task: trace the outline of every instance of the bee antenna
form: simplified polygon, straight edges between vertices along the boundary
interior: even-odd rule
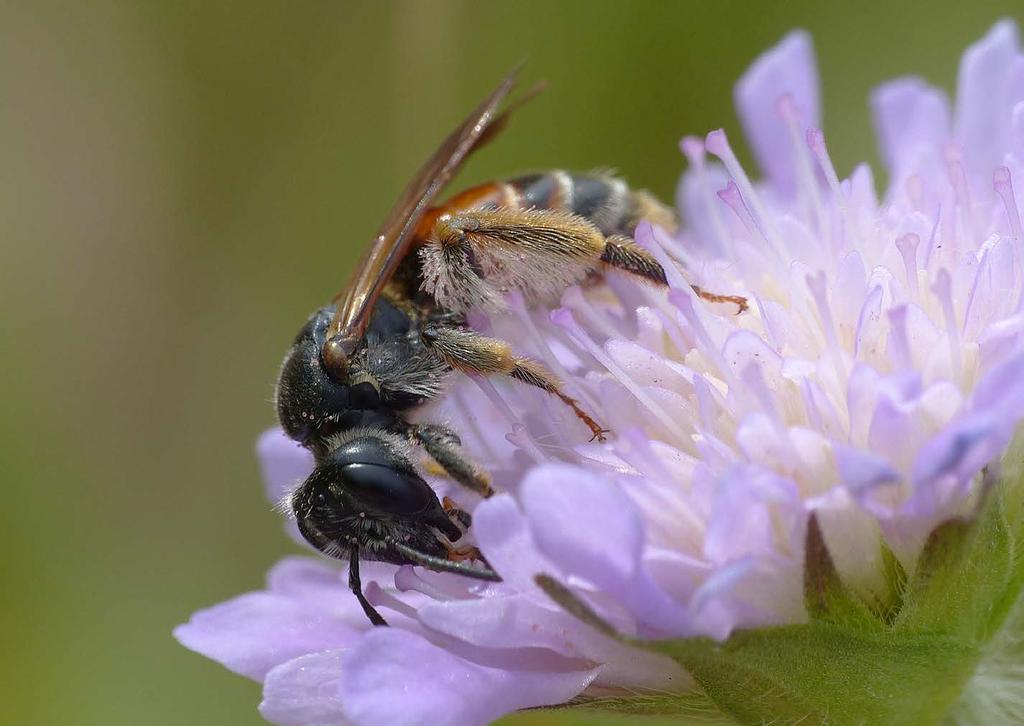
[[[449,560],[426,554],[394,540],[389,540],[388,543],[396,550],[404,555],[412,562],[423,566],[435,571],[450,572],[463,575],[470,578],[494,582],[502,582],[501,576],[489,568],[479,568],[463,563]]]

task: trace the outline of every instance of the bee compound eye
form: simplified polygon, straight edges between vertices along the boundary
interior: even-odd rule
[[[344,377],[347,371],[349,361],[343,340],[338,336],[333,336],[324,342],[321,351],[321,358],[325,368],[331,377],[338,380]]]
[[[419,514],[439,507],[436,495],[426,482],[417,475],[377,464],[353,463],[342,468],[344,491],[353,498],[357,506],[385,514],[408,516]]]

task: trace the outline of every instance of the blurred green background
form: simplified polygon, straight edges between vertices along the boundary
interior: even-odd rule
[[[551,88],[517,117],[510,133],[470,164],[460,181],[467,183],[531,168],[614,166],[635,183],[670,198],[682,166],[676,147],[679,136],[725,125],[741,148],[731,102],[731,85],[754,57],[795,26],[813,31],[824,85],[825,129],[841,176],[860,158],[877,159],[866,108],[868,89],[886,77],[911,72],[952,88],[960,50],[1015,4],[937,0],[915,7],[895,2],[858,2],[855,9],[821,2],[547,2],[212,2],[4,3],[0,10],[0,370],[4,390],[0,432],[0,469],[5,503],[0,514],[0,722],[15,724],[258,724],[259,687],[176,645],[169,632],[194,610],[260,585],[266,567],[291,548],[263,497],[252,449],[255,436],[272,422],[270,400],[278,362],[305,315],[332,295],[406,179],[439,139],[518,61],[528,59],[527,80],[548,79]]]

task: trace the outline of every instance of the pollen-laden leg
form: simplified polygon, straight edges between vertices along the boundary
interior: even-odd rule
[[[660,263],[646,250],[640,246],[631,238],[620,235],[607,237],[605,247],[601,256],[601,261],[607,265],[633,274],[641,277],[660,286],[667,286],[666,274]]]
[[[578,418],[590,429],[593,438],[604,442],[604,434],[609,431],[603,428],[579,406],[578,402],[564,393],[554,375],[539,363],[531,359],[514,355],[510,345],[502,340],[486,337],[464,328],[449,328],[427,325],[422,332],[422,337],[426,345],[453,368],[466,372],[484,375],[504,375],[539,388],[555,396],[572,409]]]
[[[568,286],[582,281],[593,272],[607,266],[616,268],[658,285],[665,285],[665,272],[651,254],[625,237],[607,237],[588,219],[564,210],[546,209],[498,209],[453,212],[438,217],[428,241],[421,249],[424,289],[432,295],[443,308],[463,312],[474,308],[503,309],[505,290],[519,290],[529,300],[556,298]]]
[[[425,424],[411,427],[410,434],[427,452],[433,459],[449,476],[460,484],[486,498],[493,494],[489,475],[468,458],[461,450],[461,442],[456,434],[445,427],[437,425]]]
[[[601,269],[613,268],[660,287],[668,286],[665,271],[655,257],[628,236],[621,234],[604,235],[591,220],[564,210],[550,209],[455,211],[438,217],[427,242],[421,250],[423,266],[423,287],[445,308],[462,312],[475,308],[495,310],[504,308],[503,291],[517,289],[529,299],[553,298],[569,285],[582,282]],[[748,310],[745,297],[713,293],[693,284],[694,293],[708,302],[736,304],[739,314]]]

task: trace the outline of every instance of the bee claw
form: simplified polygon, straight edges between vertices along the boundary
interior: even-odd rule
[[[452,561],[457,562],[466,561],[475,562],[484,560],[482,554],[477,547],[469,545],[457,548],[446,544],[447,554],[447,558]]]
[[[612,432],[608,429],[601,429],[594,432],[589,441],[593,442],[595,440],[601,443],[605,442],[607,439],[604,434]]]
[[[447,496],[443,496],[442,507],[445,513],[452,519],[467,529],[471,526],[471,516],[459,507],[456,502]]]
[[[709,292],[697,285],[691,285],[692,289],[698,297],[710,303],[730,303],[737,306],[736,316],[742,314],[749,309],[748,299],[742,296],[730,295],[725,295]]]

